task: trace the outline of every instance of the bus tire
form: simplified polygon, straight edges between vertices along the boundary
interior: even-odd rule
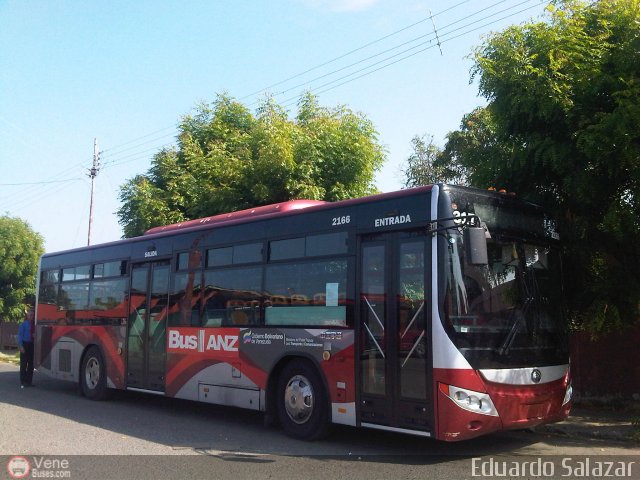
[[[285,433],[294,438],[305,440],[316,440],[322,438],[328,433],[329,423],[328,397],[319,373],[309,362],[300,358],[296,358],[285,365],[278,379],[278,385],[276,394],[278,419]]]
[[[98,401],[106,399],[108,394],[106,368],[106,364],[103,356],[100,350],[97,346],[93,346],[88,349],[83,358],[80,373],[80,384],[83,395],[89,399]]]

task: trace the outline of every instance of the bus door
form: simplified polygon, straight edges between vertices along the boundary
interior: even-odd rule
[[[430,313],[429,303],[431,260],[429,237],[423,232],[404,232],[362,237],[360,252],[359,359],[358,364],[360,384],[359,420],[363,424],[379,425],[383,428],[418,430],[429,432],[433,430],[433,408],[430,370],[431,366],[430,331],[428,324]]]
[[[170,267],[169,260],[136,264],[132,265],[130,296],[130,303],[127,342],[127,387],[163,392],[165,388],[166,334],[166,327],[168,308],[169,278]]]

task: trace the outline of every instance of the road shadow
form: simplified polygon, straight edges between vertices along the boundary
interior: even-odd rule
[[[25,408],[118,433],[119,435],[141,439],[170,447],[177,453],[202,454],[233,462],[270,462],[269,456],[312,457],[319,459],[344,460],[352,461],[356,459],[375,462],[425,465],[481,456],[512,454],[534,455],[537,442],[548,441],[551,436],[532,432],[504,432],[462,442],[447,443],[425,438],[374,430],[335,426],[330,436],[321,441],[305,442],[289,438],[278,428],[266,428],[263,424],[263,415],[259,412],[245,410],[128,391],[113,391],[109,401],[93,402],[81,396],[76,384],[50,379],[36,373],[34,388],[19,389],[17,368],[3,365],[0,374],[0,402]],[[584,445],[584,439],[562,439],[562,445]],[[615,445],[619,448],[625,444]]]

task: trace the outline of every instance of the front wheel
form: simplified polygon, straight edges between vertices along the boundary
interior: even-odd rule
[[[80,372],[80,383],[82,392],[84,396],[92,400],[102,400],[106,398],[108,393],[106,373],[106,365],[103,357],[98,347],[92,345],[86,353],[83,359]]]
[[[285,432],[292,437],[305,440],[315,440],[321,438],[327,434],[329,425],[328,404],[327,394],[317,370],[307,361],[300,359],[295,359],[287,364],[282,371],[278,380],[277,403],[278,418]]]

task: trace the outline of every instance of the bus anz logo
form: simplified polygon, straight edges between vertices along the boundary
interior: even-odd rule
[[[188,333],[183,333],[178,330],[169,330],[168,341],[168,348],[171,350],[188,350],[201,352],[210,351],[215,351],[238,352],[238,335],[226,335],[209,333],[202,329],[198,329],[194,334],[191,329]]]

